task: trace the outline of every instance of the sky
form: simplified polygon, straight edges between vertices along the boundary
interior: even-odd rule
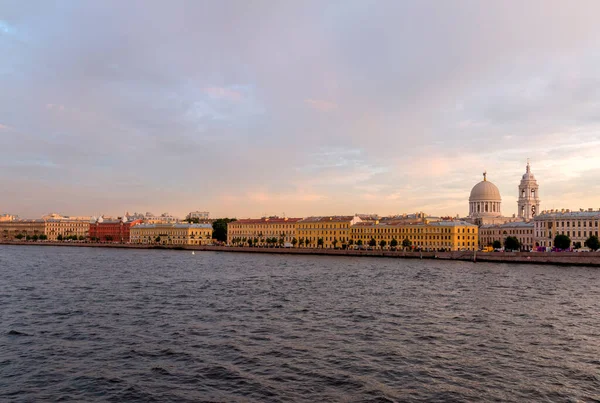
[[[528,157],[540,188],[541,208],[600,208],[600,23],[600,1],[411,1],[391,0],[291,1],[73,0],[69,1],[1,0],[0,9],[0,211],[34,219],[51,211],[71,215],[115,215],[136,211],[184,215],[193,210],[209,211],[212,217],[302,216],[365,213],[384,215],[422,211],[432,215],[467,215],[469,192],[485,172],[501,193],[503,215],[516,213],[519,182]]]

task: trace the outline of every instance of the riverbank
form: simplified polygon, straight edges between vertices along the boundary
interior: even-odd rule
[[[118,248],[123,249],[161,249],[245,253],[262,253],[300,255],[353,256],[417,259],[433,259],[478,262],[542,264],[577,266],[593,266],[600,267],[600,252],[583,252],[579,253],[567,252],[491,252],[487,253],[467,251],[443,252],[413,252],[381,250],[353,250],[306,248],[265,248],[243,247],[179,245],[157,245],[123,244],[91,243],[47,242],[0,242],[1,245],[38,246]]]

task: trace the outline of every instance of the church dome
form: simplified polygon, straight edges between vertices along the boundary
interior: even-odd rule
[[[501,196],[499,191],[497,187],[492,183],[484,179],[484,180],[476,184],[472,189],[470,194],[469,201],[501,201]]]

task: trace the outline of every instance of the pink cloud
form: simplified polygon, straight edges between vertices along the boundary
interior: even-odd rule
[[[318,110],[322,112],[326,112],[334,110],[338,108],[338,105],[335,103],[322,100],[312,99],[305,99],[304,102],[312,108]]]
[[[53,110],[57,110],[64,111],[65,108],[64,105],[59,104],[55,104],[49,103],[50,104],[46,104],[46,109]]]
[[[223,99],[236,102],[242,100],[242,94],[241,92],[221,87],[208,87],[204,88],[204,92],[211,96],[211,97]]]
[[[5,125],[1,124],[0,125],[0,130],[8,130],[9,128],[10,127]]]

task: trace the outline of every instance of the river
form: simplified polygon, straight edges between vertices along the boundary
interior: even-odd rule
[[[600,397],[600,268],[473,263],[450,261],[205,252],[0,245],[0,400],[14,402],[48,401],[209,402],[438,401],[591,401]]]

